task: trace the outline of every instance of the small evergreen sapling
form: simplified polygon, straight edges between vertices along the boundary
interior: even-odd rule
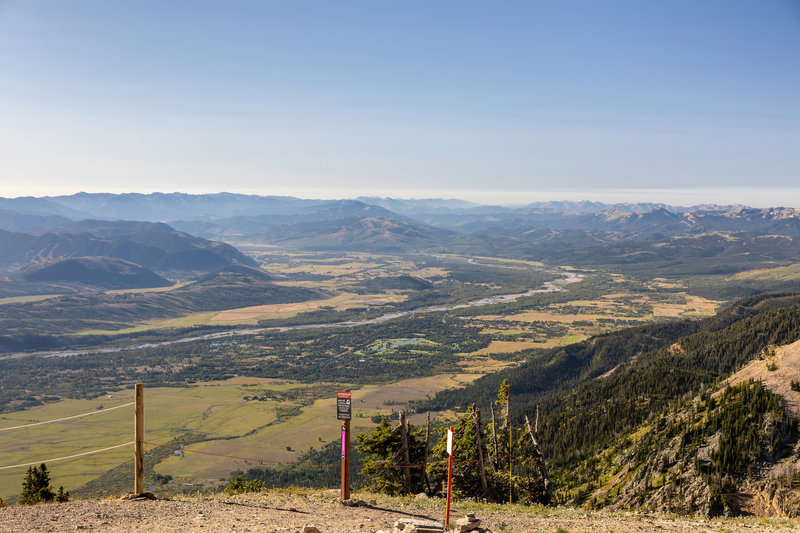
[[[27,505],[31,505],[39,503],[48,503],[54,501],[63,502],[68,501],[69,493],[64,491],[62,486],[59,489],[58,494],[54,493],[50,483],[50,474],[44,462],[38,467],[34,466],[29,468],[23,481],[23,489],[20,495],[20,504]]]

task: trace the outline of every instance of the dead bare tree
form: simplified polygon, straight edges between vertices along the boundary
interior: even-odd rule
[[[478,455],[478,461],[482,492],[482,497],[486,494],[488,489],[488,485],[486,477],[483,450],[483,444],[481,436],[481,428],[480,411],[474,403],[472,407],[475,425],[476,444]]]
[[[492,431],[493,455],[493,459],[491,462],[493,469],[496,470],[500,468],[499,456],[497,436],[496,427],[496,417],[493,403],[490,406],[492,421],[491,425]]]
[[[532,430],[530,422],[526,414],[525,419],[527,432],[532,442],[533,448],[533,454],[536,460],[537,466],[543,481],[543,487],[546,498],[549,500],[551,493],[551,489],[549,473],[537,436],[538,432],[538,407],[537,405],[536,432]]]
[[[406,494],[411,493],[411,485],[410,454],[408,438],[408,432],[407,423],[404,410],[401,410],[399,424],[400,422],[401,440],[401,451],[403,463],[402,469],[403,475],[403,489]]]

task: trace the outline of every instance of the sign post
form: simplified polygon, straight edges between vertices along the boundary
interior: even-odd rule
[[[342,421],[341,432],[341,456],[342,460],[341,473],[341,500],[344,501],[350,499],[350,423],[352,411],[351,406],[351,391],[337,391],[337,419]]]
[[[446,507],[445,530],[448,529],[449,525],[451,501],[452,466],[453,462],[453,427],[450,427],[447,434],[447,452],[449,457],[448,462],[447,498]]]

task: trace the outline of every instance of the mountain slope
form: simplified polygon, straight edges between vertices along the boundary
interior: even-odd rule
[[[0,230],[0,269],[8,272],[28,267],[33,264],[50,262],[62,259],[93,256],[111,257],[135,263],[158,272],[184,277],[195,272],[211,272],[233,263],[255,266],[255,262],[228,244],[201,239],[175,230],[164,224],[120,221],[110,222],[88,220],[60,227],[53,232],[38,236],[21,233],[13,233]]]
[[[531,352],[526,364],[481,378],[465,389],[445,392],[418,407],[422,409],[439,409],[476,403],[481,407],[492,402],[501,379],[508,379],[519,419],[541,407],[540,440],[550,463],[564,475],[559,481],[564,498],[600,506],[618,504],[627,493],[622,489],[635,476],[636,468],[651,460],[648,477],[656,466],[651,457],[669,455],[665,469],[678,468],[673,474],[682,486],[695,479],[700,484],[691,511],[711,513],[726,509],[724,501],[713,499],[728,490],[737,490],[763,479],[759,469],[742,472],[733,456],[752,457],[751,463],[765,469],[799,450],[796,420],[783,411],[784,399],[748,386],[733,392],[729,403],[712,415],[697,416],[699,400],[708,401],[711,386],[771,351],[772,346],[792,343],[800,339],[800,294],[782,294],[751,298],[731,306],[714,317],[699,321],[685,321],[627,329],[599,336],[570,347]],[[710,458],[709,468],[690,471],[687,462],[698,456],[685,453],[687,440],[698,439],[694,451],[711,444],[744,406],[754,406],[746,414],[756,431],[744,441],[731,437],[727,444],[710,448],[720,454]],[[685,495],[678,489],[651,502],[663,511]],[[634,484],[629,487],[642,506],[652,495],[648,486]],[[693,413],[691,422],[669,410],[681,406]],[[677,436],[683,448],[671,451]],[[654,432],[651,440],[644,439],[643,433]],[[717,463],[719,476],[713,478],[713,469]],[[709,414],[717,405],[703,407]],[[602,486],[607,488],[603,494],[595,494]]]
[[[114,258],[102,257],[80,257],[58,261],[31,269],[20,274],[22,278],[29,282],[58,283],[69,283],[101,289],[124,289],[171,286],[171,282],[149,270],[134,263]]]

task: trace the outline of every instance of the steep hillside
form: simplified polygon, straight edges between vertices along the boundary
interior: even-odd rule
[[[735,385],[710,388],[677,403],[670,409],[653,416],[633,432],[620,438],[603,452],[571,466],[569,475],[561,474],[562,498],[574,504],[583,504],[596,508],[629,509],[686,514],[798,516],[800,509],[800,459],[800,435],[797,418],[785,409],[782,398],[756,381],[748,380]]]
[[[38,263],[46,263],[69,258],[95,256],[110,257],[138,264],[157,272],[183,278],[196,272],[210,272],[224,267],[232,263],[255,266],[253,261],[231,246],[223,243],[210,241],[179,232],[164,224],[122,221],[110,222],[86,220],[62,226],[53,232],[38,236],[21,233],[13,233],[0,230],[0,269],[9,272],[22,269]]]
[[[791,388],[792,357],[788,348],[772,354],[772,346],[791,344],[800,339],[800,295],[785,294],[752,298],[735,304],[709,319],[635,328],[606,334],[569,347],[529,352],[526,364],[480,379],[465,389],[440,393],[434,400],[421,404],[420,409],[489,405],[502,378],[509,381],[518,419],[541,408],[542,418],[540,435],[545,454],[556,470],[561,472],[562,497],[594,505],[650,505],[652,483],[660,488],[669,476],[656,483],[650,474],[657,465],[661,474],[674,467],[675,487],[685,487],[691,478],[705,487],[695,491],[689,512],[736,512],[729,504],[718,498],[728,490],[735,492],[763,478],[763,471],[797,451],[797,420],[785,410],[785,388]],[[757,377],[753,370],[762,356],[767,358],[764,369],[785,367],[784,373],[774,377],[783,384],[776,391],[762,390],[761,384],[741,384],[746,377]],[[718,400],[710,392],[718,382],[743,368],[739,387]],[[688,492],[665,490],[651,504],[660,510],[667,510]],[[702,468],[695,463],[701,448],[711,446],[709,463]],[[650,466],[630,488],[637,500],[623,489],[647,461]],[[734,425],[734,419],[749,420],[744,433]],[[652,463],[658,455],[670,457],[664,467]],[[738,437],[720,442],[720,432]],[[748,440],[737,440],[741,433]],[[642,437],[650,431],[653,438]],[[605,486],[603,494],[594,493]]]
[[[677,403],[671,408],[653,416],[633,432],[619,439],[603,453],[576,464],[569,476],[564,476],[564,497],[574,502],[619,509],[630,508],[685,513],[796,516],[800,510],[800,441],[798,426],[800,406],[800,340],[788,345],[768,347],[756,358],[725,380]]]
[[[113,258],[103,257],[80,257],[71,259],[66,259],[27,270],[20,274],[22,278],[29,282],[58,283],[70,283],[77,284],[82,287],[91,287],[101,289],[123,289],[171,286],[172,283],[148,269],[134,263]]]

